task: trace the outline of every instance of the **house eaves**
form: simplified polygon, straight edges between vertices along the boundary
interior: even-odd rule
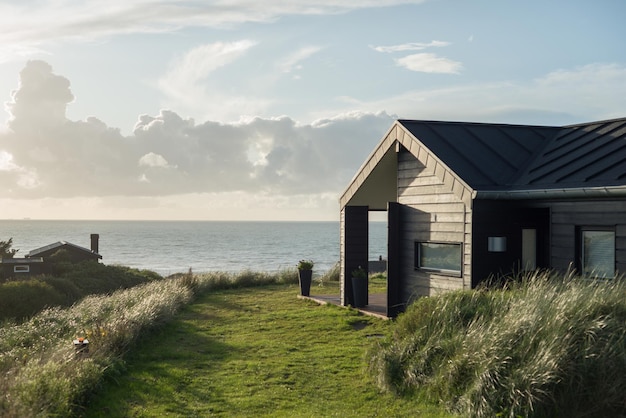
[[[475,191],[473,195],[473,199],[491,199],[496,200],[500,199],[509,200],[524,200],[531,199],[535,200],[581,198],[595,198],[620,197],[626,197],[626,186],[610,186],[608,187],[593,187],[571,188],[538,189],[514,190],[500,190],[496,191],[482,190]]]
[[[41,257],[32,257],[30,258],[0,258],[0,264],[26,264],[43,263],[43,258]]]
[[[342,209],[346,206],[368,206],[370,210],[387,210],[387,202],[397,202],[397,154],[402,146],[424,165],[436,165],[436,171],[447,187],[461,200],[467,204],[471,202],[472,188],[452,170],[419,139],[415,136],[403,125],[403,121],[396,121],[357,172],[340,198],[340,208]]]

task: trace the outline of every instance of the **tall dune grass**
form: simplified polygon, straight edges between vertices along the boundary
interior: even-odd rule
[[[272,275],[264,273],[244,272],[238,274],[216,273],[195,275],[191,272],[166,279],[154,281],[125,290],[118,291],[108,296],[90,296],[69,308],[63,309],[59,307],[44,310],[30,319],[20,323],[6,321],[0,329],[0,417],[66,416],[80,415],[80,409],[89,395],[97,386],[107,371],[111,373],[122,364],[123,355],[145,331],[168,320],[185,304],[192,300],[195,294],[219,288],[243,287],[279,283],[291,283],[298,280],[295,270]],[[89,354],[77,355],[72,342],[78,337],[86,337],[89,342]]]
[[[445,403],[451,411],[476,417],[507,416],[620,416],[626,414],[626,283],[623,279],[595,281],[543,272],[530,275],[504,289],[495,290],[461,291],[419,300],[397,321],[394,337],[370,352],[371,371],[382,388],[399,393],[418,391],[432,400]]]

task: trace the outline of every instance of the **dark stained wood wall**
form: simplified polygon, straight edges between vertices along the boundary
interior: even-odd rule
[[[549,227],[550,212],[549,208],[545,203],[543,207],[530,207],[525,201],[479,200],[473,202],[473,242],[472,254],[473,258],[472,287],[476,287],[482,282],[488,279],[514,275],[521,270],[522,248],[522,228],[528,228],[537,229],[537,268],[549,268]],[[505,237],[507,249],[503,252],[488,252],[488,237]]]
[[[608,227],[616,231],[616,271],[626,274],[626,200],[610,199],[571,199],[569,200],[525,200],[503,201],[476,200],[473,205],[474,221],[474,286],[488,274],[511,273],[513,269],[515,251],[519,252],[520,232],[521,228],[530,226],[534,223],[539,225],[542,230],[539,236],[539,266],[553,269],[562,272],[579,266],[577,247],[580,238],[578,235],[580,227]],[[501,234],[508,235],[508,248],[514,252],[509,255],[486,252],[486,238],[491,234],[496,236]]]
[[[576,227],[614,227],[616,234],[616,269],[621,273],[626,274],[626,199],[596,199],[598,200],[554,201],[548,203],[551,209],[551,238],[550,253],[551,265],[555,270],[566,271],[572,264],[575,268],[578,264],[576,257],[576,244],[579,237],[576,236]]]
[[[368,263],[368,248],[369,210],[367,206],[347,206],[342,210],[341,217],[341,242],[340,246],[341,256],[341,301],[344,306],[353,305],[353,299],[351,277],[351,272],[360,267],[367,269]]]

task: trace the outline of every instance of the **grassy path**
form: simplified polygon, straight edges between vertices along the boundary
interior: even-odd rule
[[[360,315],[355,311],[329,306],[318,306],[310,301],[297,300],[297,286],[269,286],[265,287],[214,292],[204,295],[180,313],[175,320],[145,338],[128,357],[126,371],[110,379],[93,398],[83,417],[118,416],[149,417],[233,416],[312,417],[329,416],[354,417],[447,416],[440,409],[411,400],[380,393],[365,372],[364,353],[375,339],[390,332],[390,322]]]

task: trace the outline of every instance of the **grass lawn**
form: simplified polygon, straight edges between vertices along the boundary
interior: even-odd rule
[[[438,417],[449,416],[441,409],[410,398],[402,398],[380,393],[365,371],[364,352],[375,340],[391,332],[391,322],[361,315],[357,311],[331,306],[319,306],[312,302],[297,299],[298,288],[294,284],[209,292],[183,310],[174,320],[143,339],[127,357],[126,370],[116,375],[112,373],[98,393],[94,394],[82,416],[90,417],[113,416],[181,416],[290,416],[310,417],[315,416],[365,417],[419,416]],[[337,290],[313,288],[311,294],[332,293]]]

